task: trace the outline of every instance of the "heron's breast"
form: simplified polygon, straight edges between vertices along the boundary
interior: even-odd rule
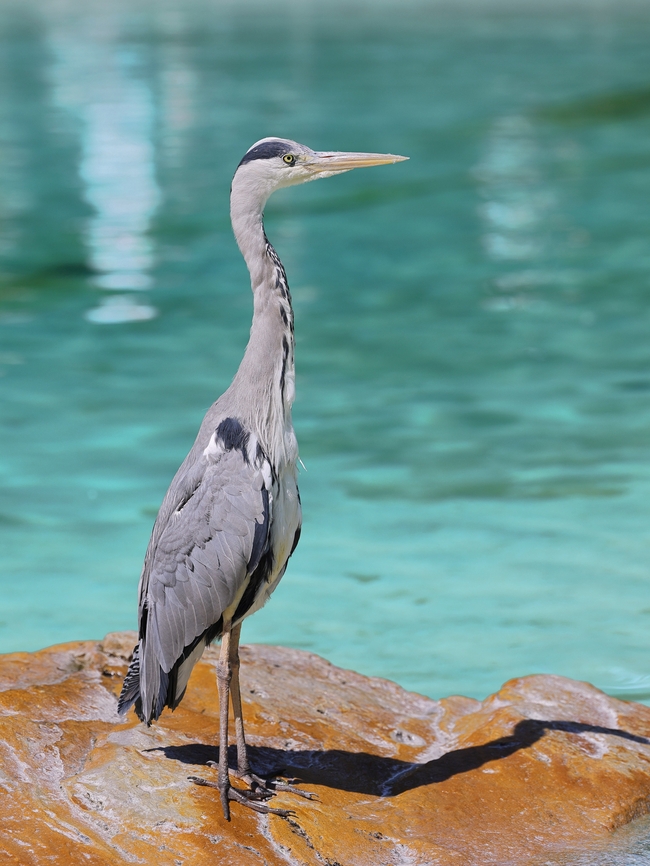
[[[270,534],[269,540],[272,553],[272,567],[258,587],[252,604],[240,618],[245,618],[262,608],[278,584],[283,575],[296,538],[296,533],[301,523],[301,510],[297,484],[295,464],[285,466],[273,480],[270,493],[271,505]],[[244,591],[252,576],[249,575],[237,598],[226,613],[234,615]]]
[[[296,533],[301,523],[301,509],[296,478],[295,466],[288,466],[279,478],[273,494],[271,529],[271,544],[274,560],[274,567],[268,581],[272,583],[278,573],[283,570],[291,553]]]

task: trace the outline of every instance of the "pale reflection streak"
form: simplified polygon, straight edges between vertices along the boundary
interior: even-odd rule
[[[160,193],[155,174],[155,156],[153,144],[154,108],[151,90],[144,78],[139,75],[137,50],[119,47],[114,21],[104,17],[98,27],[86,34],[83,19],[49,33],[54,60],[52,68],[54,99],[58,106],[73,114],[79,123],[81,152],[79,171],[84,197],[95,211],[85,227],[90,267],[96,272],[92,282],[100,289],[132,292],[148,289],[152,286],[151,270],[154,264],[154,248],[148,233],[152,217],[160,201]],[[103,297],[99,306],[85,313],[90,321],[103,324],[149,319],[158,314],[156,309],[127,295]]]
[[[0,197],[0,256],[10,256],[18,246],[20,234],[18,226],[20,218],[29,211],[33,204],[32,198],[29,194],[24,168],[24,158],[18,145],[7,135],[2,134],[11,122],[3,117],[3,105],[0,109],[0,189],[3,193]]]
[[[485,155],[473,173],[480,183],[479,192],[484,201],[479,206],[479,213],[484,226],[482,242],[488,256],[496,261],[529,264],[540,256],[543,250],[543,225],[555,199],[553,194],[543,187],[538,164],[538,154],[531,124],[525,117],[501,117],[495,124],[488,138]],[[547,277],[540,278],[540,271],[527,269],[506,273],[495,280],[495,286],[502,292],[527,288],[547,281]],[[494,309],[507,309],[529,305],[531,299],[525,294],[490,299],[487,306]]]
[[[164,51],[165,65],[161,72],[161,124],[162,156],[166,169],[177,170],[184,168],[189,131],[197,121],[194,110],[195,94],[198,84],[195,73],[188,65],[184,64],[180,56],[181,52],[175,45]]]

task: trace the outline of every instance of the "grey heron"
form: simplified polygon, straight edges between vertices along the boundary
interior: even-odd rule
[[[160,507],[145,557],[139,588],[139,637],[122,689],[117,711],[124,714],[133,704],[140,720],[149,724],[158,718],[166,705],[174,710],[183,698],[192,669],[208,644],[221,637],[222,644],[217,668],[220,726],[217,784],[193,777],[195,782],[218,788],[225,818],[229,821],[231,799],[261,812],[288,815],[287,810],[273,809],[263,802],[279,790],[310,796],[286,783],[267,781],[253,774],[248,760],[241,705],[238,650],[242,621],[263,606],[283,575],[300,536],[301,508],[297,482],[298,448],[290,414],[295,392],[294,351],[294,318],[285,269],[263,230],[263,208],[274,190],[359,168],[397,162],[407,157],[370,153],[318,152],[288,139],[266,138],[255,143],[239,162],[231,186],[231,219],[235,238],[250,273],[254,307],[250,338],[238,370],[229,388],[208,410],[192,448],[175,475]],[[245,789],[230,785],[227,751],[229,699],[233,706],[237,751],[237,777],[249,787]]]

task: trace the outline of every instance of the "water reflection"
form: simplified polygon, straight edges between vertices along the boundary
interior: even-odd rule
[[[541,177],[539,149],[534,136],[533,124],[527,118],[519,116],[501,117],[495,122],[488,138],[484,157],[475,170],[475,175],[480,181],[480,194],[483,200],[479,206],[479,212],[484,226],[482,241],[487,255],[495,261],[505,263],[528,263],[539,259],[544,251],[544,227],[556,198]],[[522,292],[533,287],[553,282],[555,276],[530,267],[525,270],[505,273],[495,279],[494,284],[501,296],[490,299],[487,303],[489,309],[503,310],[529,306],[534,298]]]
[[[525,118],[516,116],[501,118],[496,122],[488,139],[486,153],[475,173],[482,183],[482,194],[485,200],[478,208],[485,224],[483,242],[488,255],[495,260],[523,261],[532,259],[542,251],[542,240],[539,230],[546,213],[554,201],[553,194],[541,184],[536,145],[532,132],[532,124]]]
[[[56,104],[74,115],[78,122],[81,141],[80,175],[84,198],[94,208],[85,230],[90,268],[94,271],[93,284],[103,290],[139,291],[151,288],[154,248],[148,233],[153,215],[160,201],[160,192],[156,179],[153,139],[154,125],[154,105],[150,84],[142,73],[143,60],[137,47],[119,45],[116,21],[105,14],[100,22],[93,20],[93,37],[83,31],[83,25],[91,26],[87,19],[68,29],[54,28],[49,39],[55,60],[52,66],[53,96]],[[108,323],[153,317],[157,313],[153,307],[121,299],[104,300],[86,316],[90,321]]]
[[[97,324],[112,324],[131,321],[144,321],[154,318],[157,314],[156,308],[150,305],[138,302],[128,295],[112,295],[101,299],[99,306],[87,311],[85,315],[86,319]]]
[[[622,26],[618,50],[607,58],[574,28],[566,40],[537,12],[527,37],[518,19],[471,16],[447,23],[423,5],[417,20],[375,4],[371,16],[334,15],[306,8],[281,16],[270,3],[253,15],[239,4],[156,3],[29,4],[4,28],[0,64],[0,201],[9,249],[1,258],[7,281],[0,288],[0,486],[8,491],[0,505],[4,614],[0,642],[7,651],[133,626],[137,577],[157,506],[210,401],[227,386],[241,356],[250,322],[251,292],[228,222],[227,191],[236,161],[250,141],[278,132],[318,146],[401,151],[413,157],[403,169],[353,174],[278,196],[268,214],[269,233],[287,266],[296,301],[299,372],[296,423],[308,473],[301,473],[306,533],[274,602],[247,624],[246,640],[291,643],[433,695],[457,692],[483,696],[514,673],[542,670],[568,674],[641,696],[647,689],[648,580],[650,369],[647,242],[648,132],[643,73],[650,29]],[[170,312],[152,328],[112,325],[153,316],[152,274]],[[589,103],[580,115],[582,93],[623,93],[626,87],[637,96]],[[495,307],[480,308],[486,283]],[[569,107],[544,114],[539,105]],[[477,256],[477,219],[484,251]]]
[[[0,255],[4,258],[10,258],[18,245],[20,220],[33,206],[32,198],[29,193],[25,175],[24,166],[25,160],[18,143],[7,136],[2,136],[0,140],[0,188],[2,192],[0,199]]]
[[[189,142],[189,134],[197,122],[194,109],[195,93],[198,85],[196,71],[183,61],[183,47],[172,45],[167,47],[165,54],[165,64],[161,72],[161,154],[165,167],[171,169],[180,169],[184,166],[186,150]]]

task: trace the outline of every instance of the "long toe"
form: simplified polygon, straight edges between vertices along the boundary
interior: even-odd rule
[[[266,779],[251,772],[241,773],[231,770],[232,775],[248,784],[251,790],[255,791],[260,790],[266,792],[269,797],[278,792],[286,792],[298,795],[306,799],[313,800],[317,799],[316,795],[302,790],[290,784],[273,779]]]
[[[296,814],[291,810],[277,809],[269,806],[262,802],[252,799],[246,796],[247,792],[243,792],[230,786],[228,793],[229,799],[240,803],[245,806],[252,809],[257,812],[263,814],[274,814],[284,818],[288,818]]]
[[[218,789],[217,783],[195,776],[188,776],[188,780],[200,786],[210,787]]]
[[[252,787],[246,790],[237,789],[229,785],[227,791],[227,800],[235,801],[251,808],[258,812],[265,814],[276,814],[282,817],[288,817],[296,813],[290,810],[275,809],[265,805],[264,801],[269,799],[276,793],[273,790],[261,787],[253,789]],[[195,776],[189,776],[188,780],[200,786],[213,788],[221,792],[221,788],[218,783]],[[224,814],[227,820],[230,820],[229,813],[229,809],[227,815],[224,808]]]
[[[270,785],[273,791],[284,792],[288,792],[299,796],[309,800],[316,800],[318,799],[316,795],[310,792],[305,791],[290,784],[284,782],[280,782],[276,780],[273,780],[266,783]]]
[[[223,812],[224,816],[227,821],[230,821],[229,793],[228,788],[226,790],[222,790],[222,786],[217,783],[195,776],[191,776],[187,779],[197,785],[218,789],[220,792]]]

